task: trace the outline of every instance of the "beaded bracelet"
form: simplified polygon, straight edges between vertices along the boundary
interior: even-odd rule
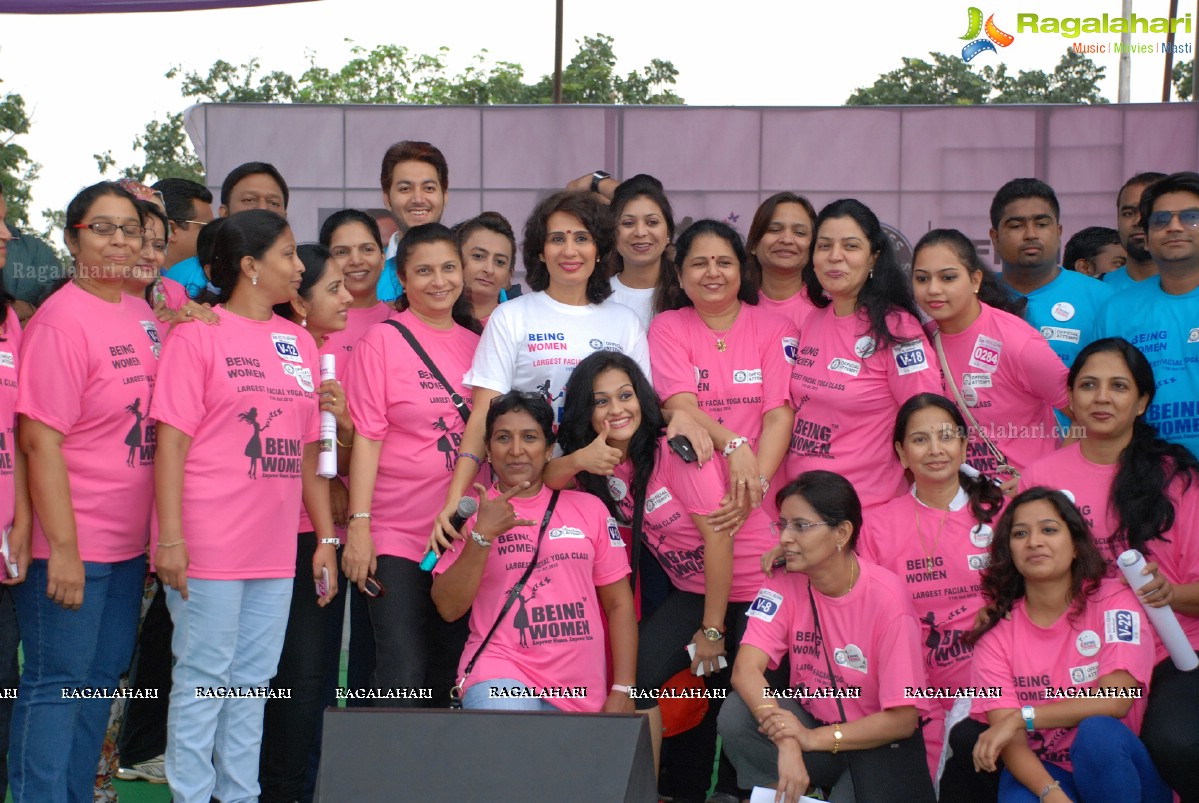
[[[477,456],[471,453],[467,452],[458,452],[458,459],[465,457],[470,459],[474,461],[477,466],[481,468],[482,464],[482,460]]]

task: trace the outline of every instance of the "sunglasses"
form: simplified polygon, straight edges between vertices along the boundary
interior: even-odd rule
[[[157,203],[164,212],[166,208],[165,199],[161,191],[155,190],[141,182],[130,178],[123,178],[116,181],[119,186],[139,200]]]
[[[1199,208],[1189,208],[1177,212],[1166,210],[1160,210],[1151,213],[1148,218],[1148,229],[1155,231],[1164,230],[1176,216],[1184,227],[1191,229],[1199,228]]]

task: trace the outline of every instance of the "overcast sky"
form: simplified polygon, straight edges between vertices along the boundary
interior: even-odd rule
[[[395,42],[419,53],[449,47],[452,72],[485,47],[491,59],[522,63],[528,81],[553,70],[554,0],[447,0],[434,4],[383,2],[375,0],[322,0],[291,5],[221,11],[95,15],[0,15],[0,91],[22,94],[33,119],[32,132],[19,140],[44,168],[34,190],[35,221],[45,207],[62,208],[79,188],[100,178],[92,154],[110,149],[121,166],[134,160],[132,141],[148,121],[187,107],[176,81],[163,76],[172,65],[203,72],[218,58],[239,64],[257,55],[265,68],[301,72],[311,52],[323,66],[340,67],[348,56],[347,38],[366,47]],[[680,73],[676,90],[690,105],[839,106],[854,89],[899,66],[902,56],[926,57],[929,51],[960,53],[971,0],[925,0],[913,5],[867,0],[857,3],[784,0],[631,0],[567,0],[564,29],[566,60],[576,51],[575,41],[598,32],[613,36],[621,72],[637,69],[654,57],[672,61]],[[1052,69],[1072,41],[1053,34],[1016,34],[1017,12],[1059,17],[1119,16],[1119,0],[972,0],[1016,38],[1010,47],[976,57],[973,66],[1009,64],[1009,70]],[[1132,56],[1132,101],[1160,101],[1163,54]],[[1092,56],[1108,70],[1102,93],[1116,100],[1118,55]],[[1134,0],[1133,11],[1143,17],[1166,16],[1168,1]],[[1109,43],[1119,36],[1099,33],[1073,41]],[[1135,35],[1134,42],[1161,43],[1161,34]],[[1179,14],[1195,13],[1195,3],[1182,0]],[[1179,39],[1194,45],[1194,32]]]

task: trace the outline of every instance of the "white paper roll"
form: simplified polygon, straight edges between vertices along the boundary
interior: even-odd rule
[[[1199,667],[1199,659],[1194,648],[1190,644],[1173,611],[1169,606],[1157,607],[1148,606],[1141,602],[1146,614],[1163,643],[1176,667],[1181,671],[1189,671]],[[1151,581],[1152,575],[1141,575],[1146,562],[1139,550],[1131,549],[1120,554],[1117,562],[1131,588],[1136,591]]]
[[[330,479],[337,476],[337,425],[335,416],[331,412],[322,411],[320,415],[320,432],[318,466],[317,474],[322,477]],[[335,354],[323,354],[320,359],[320,372],[322,381],[335,379]]]

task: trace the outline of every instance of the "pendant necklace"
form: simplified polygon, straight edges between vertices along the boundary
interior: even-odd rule
[[[917,533],[920,540],[921,547],[926,557],[924,562],[926,570],[932,570],[934,566],[934,555],[945,525],[951,514],[947,511],[939,524],[931,548],[926,545],[924,535],[921,527],[919,507],[921,503],[916,499],[916,505],[915,518]]]

